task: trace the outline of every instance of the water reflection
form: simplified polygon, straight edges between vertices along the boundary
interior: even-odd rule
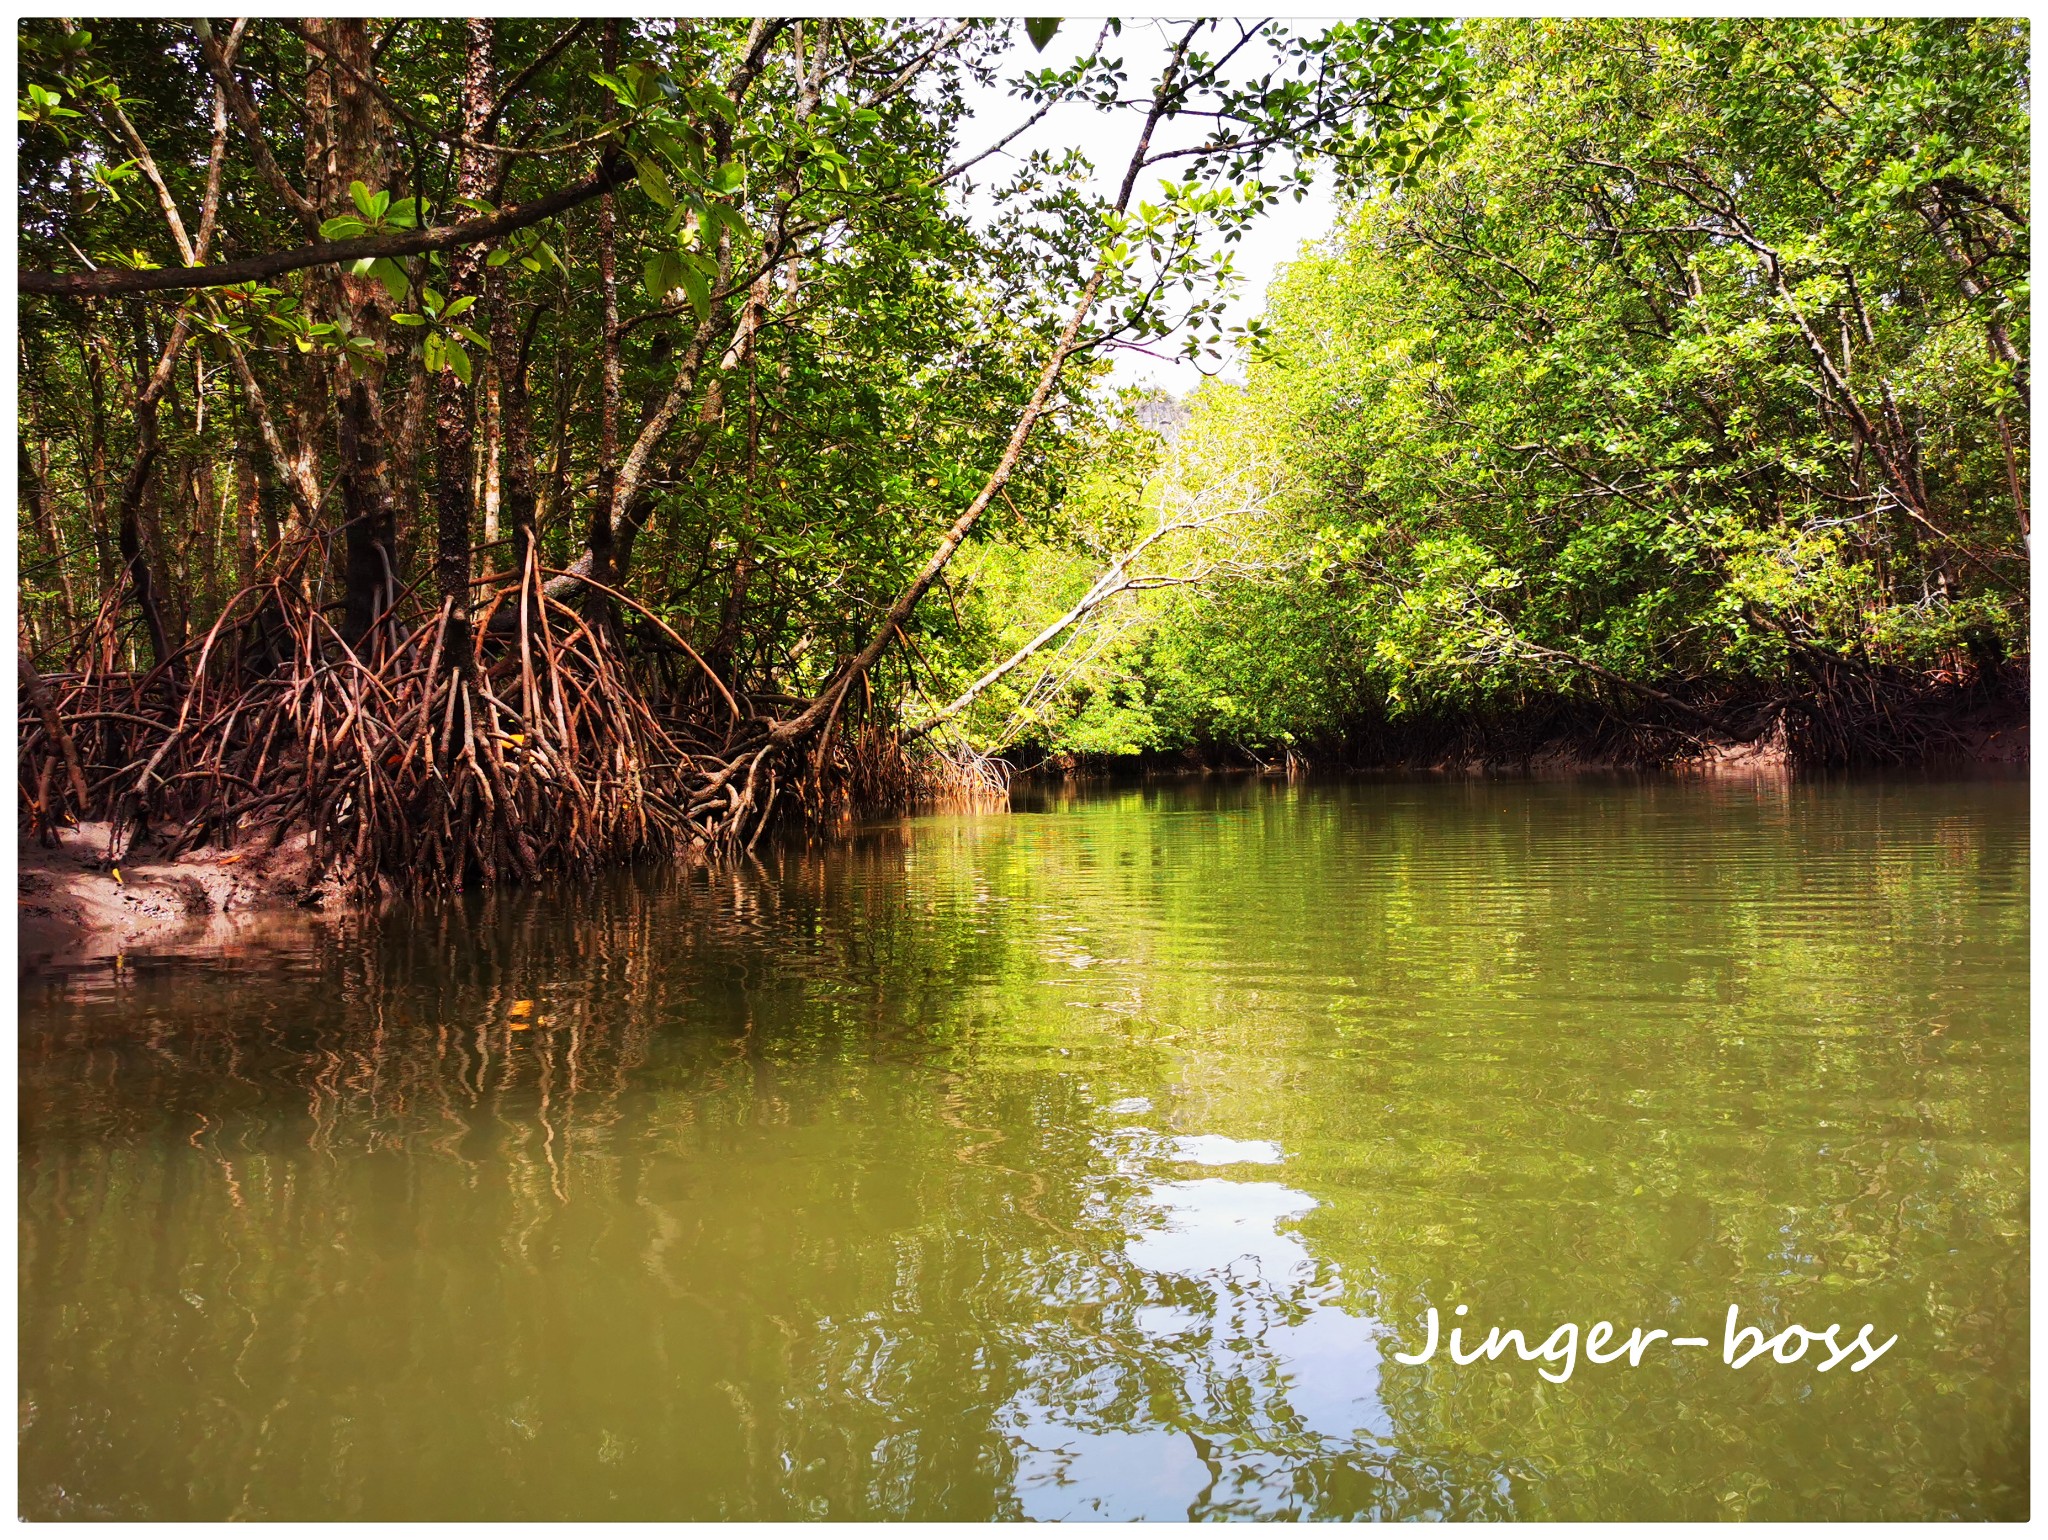
[[[1123,793],[1020,816],[930,819],[730,872],[629,874],[579,895],[518,895],[26,984],[21,1049],[22,1508],[30,1517],[731,1518],[2011,1516],[2025,1508],[2025,802],[2021,786],[1670,787],[1384,786]],[[1529,1366],[1397,1365],[1430,1304],[1514,1325],[1598,1318],[1712,1328],[1731,1301],[1750,1319],[1880,1321],[1902,1344],[1866,1376],[1744,1373],[1673,1359],[1542,1383]]]
[[[1291,1467],[1325,1453],[1324,1438],[1346,1446],[1372,1423],[1386,1424],[1375,1397],[1377,1366],[1369,1324],[1343,1311],[1333,1281],[1297,1237],[1280,1226],[1315,1207],[1315,1199],[1277,1183],[1208,1178],[1153,1183],[1138,1201],[1122,1253],[1136,1274],[1119,1352],[1078,1402],[1048,1403],[1035,1381],[1069,1382],[1054,1364],[1034,1364],[1033,1383],[1006,1417],[1019,1453],[1016,1488],[1027,1518],[1168,1519],[1292,1511]],[[1271,1142],[1183,1135],[1172,1141],[1174,1158],[1224,1164],[1240,1147],[1262,1164],[1279,1159]],[[1173,1408],[1173,1427],[1140,1433],[1127,1432],[1132,1397]]]

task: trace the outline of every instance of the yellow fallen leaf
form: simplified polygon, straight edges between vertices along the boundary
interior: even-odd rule
[[[117,866],[112,868],[112,877],[117,885],[125,885],[119,868]]]
[[[515,1018],[522,1018],[531,1014],[534,1003],[531,999],[524,999],[513,1002],[509,1013]]]
[[[514,745],[523,745],[526,740],[526,735],[522,734],[511,734],[506,736],[506,741]]]
[[[515,1031],[524,1031],[531,1030],[533,1024],[529,1021],[519,1020],[514,1020],[509,1025],[510,1030]]]

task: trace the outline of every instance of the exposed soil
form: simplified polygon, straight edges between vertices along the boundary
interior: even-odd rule
[[[115,957],[137,947],[209,945],[227,941],[259,917],[295,909],[339,909],[343,887],[332,877],[316,880],[304,838],[290,839],[269,851],[257,840],[236,851],[199,850],[169,862],[153,861],[148,845],[130,851],[110,870],[105,863],[109,830],[105,823],[87,823],[58,832],[54,848],[24,836],[18,843],[18,934],[21,971],[57,963]]]

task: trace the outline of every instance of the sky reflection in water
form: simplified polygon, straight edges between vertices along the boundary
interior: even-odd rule
[[[360,925],[279,927],[228,956],[132,957],[122,970],[30,979],[23,988],[20,1246],[22,1508],[29,1517],[269,1518],[2008,1517],[2026,1508],[2026,798],[2023,784],[1393,783],[1198,785],[1047,800],[1006,817],[931,817],[729,873],[633,873],[581,893],[507,896]],[[1862,1376],[1668,1355],[1543,1383],[1532,1363],[1398,1365],[1432,1304],[1480,1327],[1601,1320],[1715,1334],[1730,1302],[1752,1320],[1877,1322],[1901,1344]]]

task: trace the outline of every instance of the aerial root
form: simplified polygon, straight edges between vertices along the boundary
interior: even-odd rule
[[[198,847],[307,833],[318,874],[339,874],[350,887],[428,893],[577,873],[693,847],[736,853],[754,848],[778,813],[816,814],[877,797],[890,777],[914,791],[899,745],[870,730],[837,741],[824,753],[702,683],[652,692],[631,646],[618,632],[547,596],[535,569],[523,584],[494,597],[465,631],[446,604],[402,627],[391,614],[351,646],[293,581],[278,578],[239,593],[210,632],[164,666],[142,676],[88,663],[79,673],[44,676],[45,692],[87,775],[86,806],[67,790],[60,753],[38,714],[24,710],[19,736],[23,813],[34,831],[103,815],[114,828],[109,861],[147,833],[170,859]],[[461,667],[453,657],[462,634],[490,638],[482,656]],[[518,623],[491,625],[509,604]]]

